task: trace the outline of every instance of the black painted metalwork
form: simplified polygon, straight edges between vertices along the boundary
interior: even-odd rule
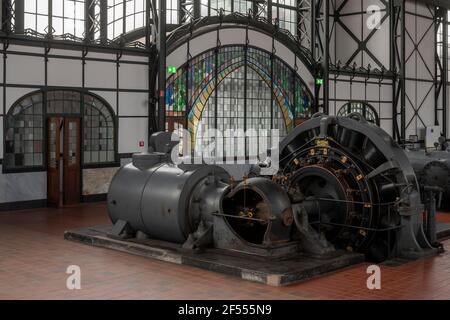
[[[186,43],[188,38],[191,37],[191,28],[193,32],[193,35],[197,36],[215,30],[216,26],[222,21],[222,29],[229,28],[232,23],[232,28],[248,28],[257,30],[271,36],[277,27],[272,24],[268,24],[265,18],[248,19],[248,16],[238,13],[233,13],[228,15],[205,17],[193,22],[193,26],[186,24],[179,27],[172,32],[167,37],[167,54],[169,54],[183,43]],[[292,52],[296,52],[299,59],[303,61],[305,65],[313,72],[313,61],[310,53],[306,48],[298,46],[297,40],[292,34],[285,30],[278,28],[276,38],[279,41],[289,48]]]
[[[436,46],[435,65],[435,112],[435,125],[442,125],[443,136],[447,138],[448,124],[447,118],[448,90],[447,91],[448,78],[448,10],[441,8],[436,10],[435,21]],[[441,111],[441,117],[439,114]]]
[[[188,0],[178,0],[179,12],[179,20],[180,24],[188,23],[192,20],[198,19],[200,16],[200,1]]]
[[[103,1],[97,0],[85,0],[85,10],[86,14],[85,25],[85,38],[90,41],[94,40],[97,33],[101,33],[101,22],[100,18],[101,14],[101,2]]]
[[[359,116],[337,117],[321,115],[309,120],[296,128],[280,145],[281,155],[280,172],[271,178],[259,176],[257,162],[250,168],[252,176],[237,183],[232,174],[215,165],[190,165],[173,163],[170,154],[177,143],[172,141],[169,132],[157,132],[151,137],[149,153],[133,155],[132,163],[122,167],[113,178],[107,197],[109,215],[114,225],[107,236],[117,239],[137,238],[144,239],[150,238],[181,244],[184,250],[216,248],[265,257],[293,257],[300,251],[323,255],[339,249],[364,253],[369,261],[380,262],[390,258],[415,259],[437,253],[428,241],[423,230],[422,206],[416,177],[404,151],[379,127],[369,124]]]
[[[323,75],[323,83],[324,81],[323,90],[323,111],[325,114],[329,114],[329,74],[330,58],[329,54],[330,50],[330,17],[329,13],[330,9],[330,0],[324,0],[324,20],[325,18],[324,27],[324,33],[325,45],[324,52],[321,63],[322,63]]]
[[[4,0],[2,3],[1,12],[2,16],[1,23],[1,31],[6,34],[9,34],[14,29],[13,18],[15,15],[15,8],[11,5],[13,4],[13,0]]]
[[[159,0],[158,19],[158,30],[157,39],[158,61],[158,113],[157,117],[158,123],[158,127],[160,131],[165,131],[166,118],[165,101],[166,75],[166,36],[166,0]]]
[[[405,0],[390,1],[391,22],[390,20],[392,45],[391,48],[391,70],[393,70],[395,74],[393,82],[393,106],[392,110],[393,126],[393,135],[394,139],[400,142],[405,141],[406,131],[406,125],[405,106],[406,102],[405,83],[405,65],[406,61],[405,52],[405,30]]]

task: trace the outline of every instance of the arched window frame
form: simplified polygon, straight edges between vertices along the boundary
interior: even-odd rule
[[[4,116],[3,139],[3,150],[4,158],[2,168],[2,173],[11,173],[34,172],[47,171],[48,167],[47,162],[47,119],[50,117],[66,116],[73,117],[79,117],[82,123],[81,128],[81,132],[80,147],[81,153],[80,157],[81,161],[81,169],[95,168],[114,167],[120,166],[120,161],[118,153],[118,118],[111,106],[101,97],[93,93],[86,90],[80,90],[68,88],[47,88],[40,90],[31,92],[21,97],[13,103],[7,114]],[[31,166],[9,167],[5,160],[7,152],[6,139],[7,130],[10,128],[8,125],[9,118],[12,114],[13,110],[21,103],[27,99],[41,94],[42,100],[42,112],[41,116],[42,122],[42,147],[43,161],[42,165]],[[84,162],[85,141],[84,132],[85,128],[84,123],[84,116],[85,105],[84,98],[87,94],[100,102],[106,108],[113,119],[113,127],[114,159],[111,161],[88,163]],[[79,112],[75,113],[59,112],[61,113],[47,112],[49,100],[47,98],[48,93],[57,91],[70,92],[75,92],[80,94],[80,105]]]
[[[270,61],[265,70],[269,78],[274,82],[271,87],[272,97],[276,98],[275,93],[279,94],[283,99],[284,113],[288,132],[307,118],[312,115],[314,99],[311,91],[302,78],[300,73],[275,55],[262,48],[250,45],[236,44],[230,44],[206,50],[196,55],[179,67],[176,73],[169,76],[166,83],[166,130],[174,129],[170,123],[175,122],[178,128],[182,127],[191,132],[192,137],[196,136],[195,129],[205,104],[205,91],[210,95],[211,87],[221,83],[214,80],[218,78],[227,77],[221,73],[227,71],[238,57],[229,57],[222,62],[232,61],[230,65],[220,62],[220,54],[223,50],[241,48],[245,51],[255,50],[255,56],[250,58],[246,57],[242,63],[248,66],[252,63],[251,59],[262,59],[264,55]],[[287,83],[282,82],[280,77],[273,77],[278,72],[291,75]],[[182,98],[183,102],[181,108],[174,108],[175,97]],[[177,95],[174,91],[175,86],[184,92],[182,96]],[[205,66],[210,63],[209,68],[205,67],[208,71],[200,70],[202,65]],[[192,81],[188,80],[190,73],[197,80]],[[302,98],[295,94],[296,89],[301,93]],[[215,65],[218,61],[217,71]],[[304,101],[304,97],[309,98]]]
[[[171,110],[167,101],[167,91],[169,87],[175,83],[177,79],[181,79],[180,84],[181,86],[185,86],[184,90],[189,90],[191,85],[187,83],[187,79],[185,78],[187,69],[189,68],[189,72],[194,72],[192,66],[198,63],[201,63],[207,59],[212,57],[214,61],[218,48],[212,48],[204,51],[191,58],[191,59],[180,66],[175,74],[170,75],[167,79],[166,90],[166,104],[167,110]],[[301,77],[301,76],[295,69],[288,65],[281,59],[274,55],[274,68],[273,72],[275,73],[277,66],[281,66],[295,76],[294,91],[296,87],[300,87],[301,91],[306,93],[311,99],[310,104],[306,106],[309,109],[315,107],[311,104],[314,102],[313,93]],[[225,45],[220,47],[219,49],[223,49],[231,47],[245,47],[256,50],[264,54],[271,55],[270,52],[262,48],[250,45],[233,44],[231,45]],[[187,104],[185,100],[182,110],[179,110],[177,116],[185,115],[190,112],[192,107],[193,96],[189,96]],[[293,97],[291,95],[290,99],[292,99],[291,103],[292,111],[295,115],[294,117],[300,116],[300,113],[306,110],[295,110],[295,106],[299,104],[303,105],[303,101],[296,100],[300,98],[299,96]],[[199,85],[208,86],[204,81],[212,80],[215,76],[215,70],[212,70],[208,76],[208,78],[203,78],[201,83]],[[282,88],[281,84],[277,85],[281,87],[281,91],[286,91],[286,88]],[[170,117],[170,113],[165,116]],[[199,94],[195,97],[198,98]]]
[[[339,116],[345,116],[353,112],[351,110],[353,104],[361,104],[363,112],[362,116],[366,119],[367,119],[367,113],[368,111],[372,114],[374,119],[377,126],[380,126],[380,119],[377,111],[373,106],[366,102],[364,101],[354,100],[348,102],[341,107],[337,112],[338,117]],[[371,122],[373,121],[367,120]]]

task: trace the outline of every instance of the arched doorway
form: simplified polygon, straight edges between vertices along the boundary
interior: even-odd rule
[[[19,99],[13,104],[5,118],[5,128],[4,143],[5,147],[3,169],[4,173],[13,172],[47,171],[47,197],[49,206],[58,206],[64,204],[71,204],[79,202],[81,195],[81,168],[117,163],[117,125],[116,118],[112,109],[103,99],[91,93],[72,90],[62,90],[56,89],[33,92]]]

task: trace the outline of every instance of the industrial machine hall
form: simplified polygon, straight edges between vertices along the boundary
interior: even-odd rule
[[[280,309],[274,300],[419,300],[450,300],[450,0],[2,0],[0,25],[0,300],[164,300],[168,302],[200,300],[205,304],[180,303],[169,306],[166,313],[195,319],[245,315],[269,317]]]

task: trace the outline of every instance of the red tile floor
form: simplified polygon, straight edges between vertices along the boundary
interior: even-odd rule
[[[39,209],[0,213],[0,299],[450,299],[450,240],[444,241],[447,252],[438,256],[413,262],[397,267],[382,267],[382,290],[369,291],[366,286],[368,264],[362,264],[295,285],[277,288],[241,280],[234,277],[185,266],[181,266],[105,249],[93,247],[63,240],[63,231],[70,228],[109,223],[104,204],[89,204],[71,208],[57,209]],[[79,265],[81,269],[81,290],[66,290],[66,268],[70,265]],[[450,221],[450,214],[440,215],[440,219]]]

